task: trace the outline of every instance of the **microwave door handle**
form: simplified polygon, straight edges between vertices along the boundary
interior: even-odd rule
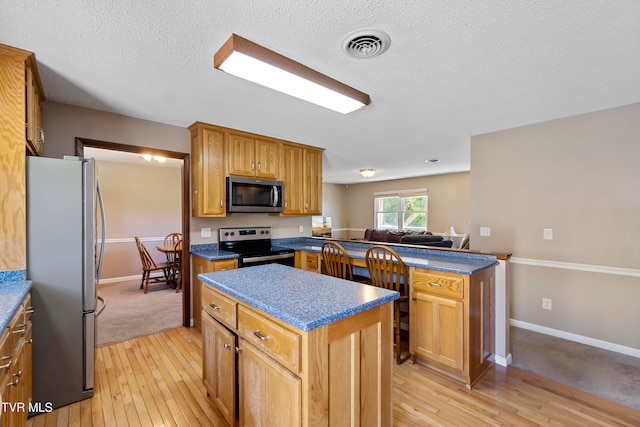
[[[273,196],[272,197],[272,206],[274,207],[278,206],[278,201],[279,197],[276,184],[275,186],[272,186],[272,192]]]

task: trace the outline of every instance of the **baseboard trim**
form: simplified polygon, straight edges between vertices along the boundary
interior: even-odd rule
[[[534,259],[515,257],[510,257],[510,264],[516,264],[563,269],[598,273],[618,275],[634,277],[640,277],[640,269],[617,267],[598,265],[574,263],[555,261]]]
[[[136,280],[142,280],[142,275],[133,275],[131,276],[125,276],[110,278],[106,278],[102,279],[102,277],[99,281],[99,284],[106,284],[125,281]]]
[[[510,325],[513,326],[556,337],[611,351],[622,354],[628,355],[633,357],[640,358],[640,349],[625,346],[588,337],[538,325],[513,319],[510,319]]]
[[[506,357],[495,355],[494,358],[495,363],[501,366],[506,367],[512,364],[512,355],[510,352]]]

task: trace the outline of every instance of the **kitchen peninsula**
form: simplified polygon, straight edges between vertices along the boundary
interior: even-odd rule
[[[233,427],[239,419],[240,425],[350,425],[354,419],[360,425],[392,425],[391,385],[392,365],[392,323],[393,301],[399,297],[399,293],[277,264],[266,265],[197,275],[202,282],[203,354],[203,381],[210,397]],[[237,398],[239,414],[235,411]]]

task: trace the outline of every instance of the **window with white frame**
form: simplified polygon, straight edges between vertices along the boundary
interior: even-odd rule
[[[374,227],[380,229],[384,229],[406,231],[427,231],[428,203],[427,189],[417,189],[415,190],[409,190],[390,192],[378,192],[374,193]]]

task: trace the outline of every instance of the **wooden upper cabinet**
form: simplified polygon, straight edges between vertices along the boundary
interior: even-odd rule
[[[226,173],[225,169],[224,132],[199,123],[195,123],[189,127],[192,135],[192,147],[191,151],[192,159],[192,217],[226,217]]]
[[[270,179],[276,179],[278,174],[278,143],[273,141],[269,141],[242,134],[229,132],[228,137],[228,174],[236,176],[258,177]]]
[[[283,215],[304,215],[304,208],[303,163],[304,155],[303,148],[298,146],[283,144],[281,157],[283,165],[282,166],[281,180],[283,181],[284,203]]]
[[[322,215],[322,151],[314,149],[304,149],[304,195],[305,201],[304,206],[306,215]]]
[[[293,145],[283,144],[281,157],[283,162],[282,172],[281,176],[284,183],[284,208],[282,215],[296,216],[307,215],[320,215],[322,211],[322,150]]]
[[[25,123],[27,147],[30,152],[38,155],[42,154],[44,142],[44,132],[42,122],[42,116],[41,101],[45,99],[37,75],[37,71],[33,65],[27,63],[25,76],[26,96],[26,125]]]
[[[284,182],[284,212],[273,215],[292,216],[320,215],[322,211],[322,155],[323,149],[232,129],[196,122],[189,127],[192,137],[192,215],[199,217],[220,217],[226,215],[226,176],[241,176],[279,180]]]

